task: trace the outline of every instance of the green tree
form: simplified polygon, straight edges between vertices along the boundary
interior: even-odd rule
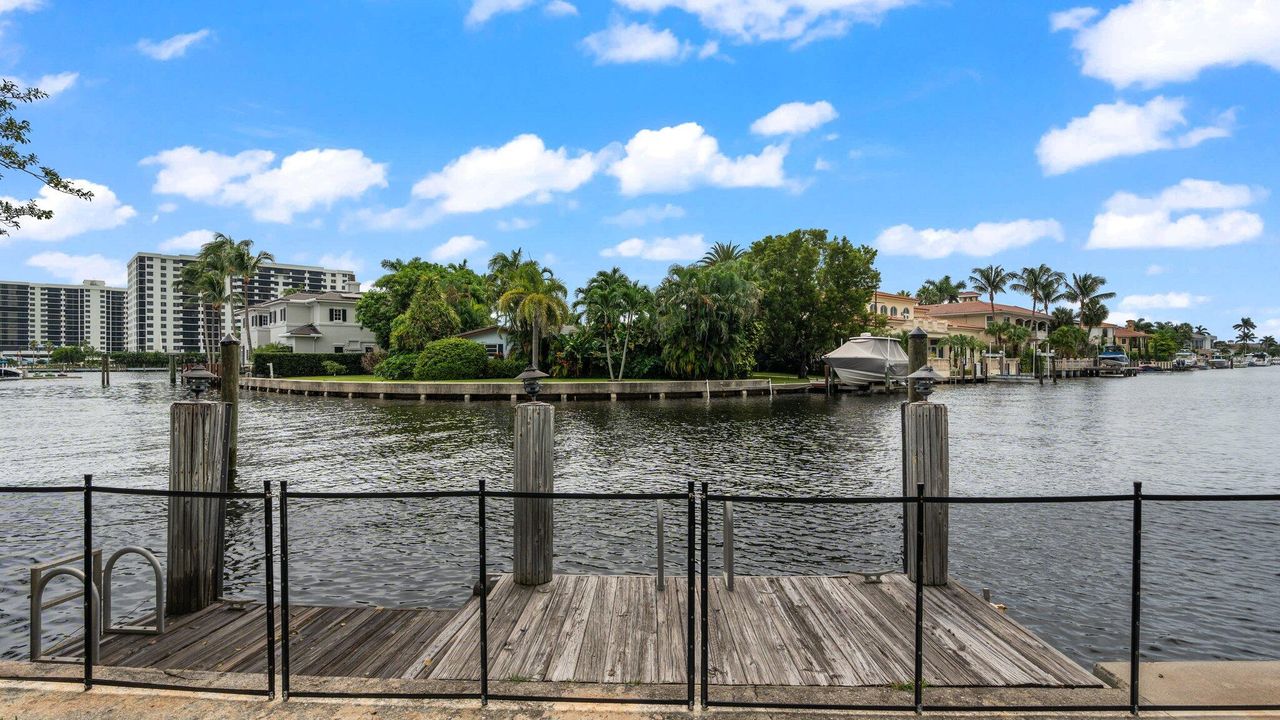
[[[1033,320],[1037,311],[1042,305],[1047,313],[1050,304],[1063,298],[1060,288],[1065,279],[1063,274],[1053,270],[1044,263],[1036,267],[1024,267],[1018,275],[1016,282],[1010,287],[1015,291],[1027,294],[1031,300]]]
[[[703,256],[699,263],[700,265],[708,266],[723,262],[728,262],[741,259],[747,252],[738,245],[720,242],[716,242],[712,246]]]
[[[1239,342],[1247,345],[1257,338],[1255,332],[1257,325],[1250,317],[1243,317],[1240,321],[1231,327],[1237,332],[1237,337]]]
[[[1102,292],[1106,282],[1105,277],[1087,273],[1080,275],[1073,273],[1067,282],[1061,298],[1078,305],[1081,325],[1090,330],[1105,321],[1106,315],[1104,302],[1115,297],[1115,292]],[[1103,310],[1102,317],[1098,318],[1098,306]],[[1095,305],[1090,312],[1090,305]]]
[[[754,280],[760,291],[760,321],[767,330],[763,335],[757,355],[761,365],[771,369],[784,369],[806,378],[810,366],[822,352],[832,349],[843,338],[853,336],[871,327],[869,305],[881,277],[874,267],[875,250],[865,246],[855,246],[845,238],[829,238],[826,229],[794,230],[786,235],[768,236],[754,243],[745,258],[754,272]]]
[[[558,333],[561,326],[572,317],[572,313],[566,301],[567,290],[563,283],[548,269],[541,266],[535,261],[525,261],[513,270],[506,281],[506,290],[498,299],[498,310],[511,318],[515,324],[527,326],[530,331],[530,356],[533,367],[538,368],[541,336],[545,333]]]
[[[709,266],[673,266],[655,293],[655,307],[663,365],[672,377],[699,379],[719,379],[743,376],[751,369],[754,344],[754,324],[759,306],[760,292],[738,260]]]
[[[988,297],[992,319],[988,326],[995,326],[995,295],[1004,293],[1010,283],[1017,279],[1017,273],[1006,270],[1000,265],[993,264],[983,267],[974,267],[969,278],[973,290]],[[1000,344],[1000,337],[996,334],[994,338],[996,346]]]
[[[189,262],[181,268],[176,287],[184,304],[197,306],[200,323],[202,343],[207,363],[213,364],[221,323],[221,312],[224,305],[232,300],[227,287],[228,274],[224,256],[207,243],[197,260]]]
[[[1167,327],[1155,331],[1149,340],[1147,349],[1149,354],[1157,360],[1164,361],[1170,360],[1183,346],[1179,340],[1175,328]]]
[[[492,323],[491,287],[487,278],[476,273],[463,263],[445,266],[415,258],[408,260],[385,260],[380,264],[387,273],[374,282],[372,290],[363,294],[356,306],[356,320],[373,333],[380,347],[392,349],[391,337],[395,320],[408,311],[423,281],[433,286],[428,292],[437,294],[448,306],[457,320],[459,331],[472,330]]]
[[[414,353],[422,351],[428,343],[457,334],[461,326],[460,318],[447,301],[438,281],[433,276],[423,276],[419,281],[414,295],[406,311],[396,316],[392,323],[390,335],[390,350],[395,353]]]
[[[92,200],[92,192],[77,188],[51,168],[41,165],[37,156],[25,148],[30,142],[30,125],[28,121],[15,118],[12,114],[20,104],[27,104],[46,98],[47,94],[35,87],[22,88],[10,79],[0,79],[0,177],[7,171],[23,174],[35,179],[50,189],[85,200]],[[24,219],[45,220],[53,218],[53,211],[39,206],[35,200],[16,203],[0,197],[0,237],[8,235],[11,230],[19,229]]]
[[[1076,312],[1068,307],[1060,306],[1053,308],[1049,321],[1049,329],[1051,333],[1061,327],[1066,326],[1074,326],[1078,324],[1078,316]]]
[[[1085,329],[1087,334],[1091,335],[1093,329],[1101,326],[1106,320],[1109,315],[1109,309],[1101,300],[1096,298],[1089,300],[1080,313],[1081,326]],[[1109,293],[1109,295],[1114,295],[1114,293]]]
[[[966,289],[966,283],[962,281],[956,282],[951,279],[950,275],[945,275],[941,278],[936,280],[930,279],[926,280],[916,294],[917,300],[922,304],[941,304],[958,302],[960,293]]]
[[[275,260],[273,255],[266,251],[252,252],[253,241],[249,239],[236,241],[229,236],[219,232],[214,234],[212,243],[224,257],[223,263],[229,275],[241,280],[241,296],[240,309],[242,313],[241,332],[236,333],[244,340],[247,357],[252,354],[252,334],[249,330],[249,287],[264,265]]]
[[[1057,355],[1068,357],[1077,357],[1081,349],[1089,340],[1084,330],[1074,324],[1074,316],[1072,323],[1059,325],[1050,332],[1047,340],[1049,345]]]
[[[577,290],[574,307],[581,311],[588,333],[602,342],[604,347],[608,371],[610,379],[622,379],[625,375],[627,356],[632,340],[634,330],[651,303],[651,293],[643,286],[633,281],[619,269],[615,267],[608,271],[599,271],[584,287]],[[574,341],[568,349],[579,353],[587,347],[585,340]],[[615,375],[613,351],[614,346],[620,349],[620,362]]]

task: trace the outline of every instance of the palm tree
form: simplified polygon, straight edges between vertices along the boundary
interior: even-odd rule
[[[698,264],[702,266],[711,266],[723,262],[728,262],[740,259],[746,255],[746,251],[736,244],[716,242],[711,247],[703,256]]]
[[[260,251],[255,254],[252,250],[253,241],[249,239],[237,241],[221,233],[215,233],[214,242],[227,243],[226,250],[227,270],[231,275],[241,280],[241,308],[243,315],[241,336],[245,343],[245,357],[252,356],[252,334],[249,329],[249,287],[266,263],[273,262],[275,258],[270,252]]]
[[[602,336],[610,380],[616,379],[612,362],[612,342],[619,328],[623,311],[624,294],[630,286],[630,280],[617,266],[608,271],[600,271],[590,279],[584,287],[577,290],[574,308],[582,310],[585,323]]]
[[[958,302],[960,293],[966,289],[966,281],[953,282],[948,274],[937,280],[927,279],[917,293],[917,298],[921,304],[941,304]]]
[[[1117,293],[1100,291],[1107,281],[1104,277],[1088,273],[1081,275],[1073,273],[1062,295],[1062,299],[1078,304],[1081,325],[1090,329],[1099,325],[1104,322],[1106,316],[1104,312],[1102,319],[1098,320],[1095,312],[1087,319],[1086,315],[1089,306],[1095,303],[1105,311],[1104,301],[1114,298]],[[1089,325],[1088,319],[1097,320],[1095,324]]]
[[[995,316],[995,296],[1005,292],[1009,283],[1017,278],[1017,273],[1005,270],[1002,266],[993,264],[985,267],[974,267],[968,280],[972,283],[973,290],[987,295],[990,304],[991,318],[988,324],[989,327],[996,325]],[[995,344],[999,346],[1000,338],[997,334],[995,338]]]
[[[1080,319],[1082,327],[1086,330],[1087,335],[1091,335],[1092,329],[1101,326],[1106,320],[1109,315],[1109,309],[1101,300],[1096,298],[1089,300],[1080,314]],[[1106,293],[1112,297],[1115,293]]]
[[[1260,343],[1263,350],[1269,354],[1277,347],[1277,341],[1275,337],[1271,335],[1265,335],[1260,339]]]
[[[1159,329],[1173,329],[1173,324],[1168,322],[1153,322],[1141,317],[1134,321],[1133,329],[1140,332],[1152,333]]]
[[[541,267],[536,261],[524,261],[511,273],[507,290],[498,300],[499,310],[515,320],[527,324],[531,330],[531,361],[534,368],[538,367],[541,334],[545,329],[555,333],[573,315],[566,301],[567,290],[563,283],[548,269]]]
[[[186,296],[184,300],[187,304],[194,304],[200,308],[200,319],[202,343],[208,362],[212,364],[216,344],[217,326],[214,319],[220,317],[221,309],[231,299],[227,287],[225,268],[214,261],[215,255],[208,259],[201,259],[187,264],[181,269],[177,289]]]
[[[1257,327],[1255,322],[1249,317],[1243,317],[1240,321],[1232,326],[1232,329],[1237,331],[1239,342],[1244,343],[1246,346],[1256,338],[1254,331]]]
[[[1061,327],[1077,325],[1079,321],[1077,312],[1068,307],[1061,306],[1053,308],[1048,325],[1051,333]]]

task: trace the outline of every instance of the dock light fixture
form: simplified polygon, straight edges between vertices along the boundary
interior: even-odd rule
[[[923,402],[928,402],[928,397],[932,394],[934,385],[938,382],[944,379],[937,371],[933,369],[930,365],[926,364],[916,371],[908,375],[907,379],[912,385],[915,391],[919,396]]]
[[[183,381],[189,388],[194,396],[195,400],[199,400],[202,393],[208,390],[212,382],[218,377],[207,370],[204,365],[197,365],[182,374]]]
[[[546,373],[542,372],[530,364],[523,372],[516,376],[516,379],[521,381],[523,385],[525,393],[529,395],[532,400],[536,401],[536,396],[541,391],[541,380],[550,376]]]

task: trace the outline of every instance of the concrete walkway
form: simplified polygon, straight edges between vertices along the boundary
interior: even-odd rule
[[[1190,661],[1186,662],[1155,662],[1141,663],[1139,667],[1139,687],[1144,702],[1157,705],[1263,705],[1280,704],[1280,661]],[[1128,689],[1129,663],[1109,662],[1097,664],[1094,672],[1110,684]]]

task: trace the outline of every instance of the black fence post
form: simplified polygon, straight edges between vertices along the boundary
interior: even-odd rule
[[[925,486],[924,482],[918,482],[916,489],[915,555],[914,559],[915,579],[915,641],[914,664],[914,702],[916,715],[923,712],[923,619],[924,611],[923,596],[924,542],[925,538],[924,525],[924,500]]]
[[[93,574],[92,529],[92,474],[84,474],[83,479],[83,570],[84,578],[83,589],[84,599],[83,612],[84,636],[83,649],[84,655],[83,680],[85,691],[90,690],[93,685],[93,658],[91,650],[95,629],[93,606],[94,580]]]
[[[907,481],[907,459],[905,432],[905,412],[908,402],[904,401],[899,405],[900,414],[900,440],[901,484],[904,495],[908,486]],[[909,565],[910,560],[908,551],[909,545],[909,530],[906,520],[909,507],[908,503],[904,502],[902,507],[903,515],[903,536],[902,541],[903,573],[910,573]]]
[[[694,599],[696,594],[695,587],[695,488],[693,480],[687,482],[687,508],[686,525],[687,529],[686,586],[686,608],[687,612],[686,643],[687,704],[689,710],[693,710],[695,702],[695,610]]]
[[[701,574],[700,625],[700,649],[701,669],[700,673],[701,689],[701,705],[705,710],[709,705],[709,580],[708,555],[708,483],[704,480],[701,484],[700,515],[700,538],[701,542],[699,570]]]
[[[286,701],[289,699],[290,685],[290,615],[289,592],[289,548],[288,544],[287,481],[280,481],[280,542],[281,614],[281,698]]]
[[[480,640],[479,654],[480,658],[480,697],[482,706],[486,706],[488,701],[488,634],[487,593],[488,589],[487,570],[486,507],[485,480],[480,477],[478,492],[478,532],[480,583]]]
[[[1140,696],[1139,692],[1141,593],[1142,508],[1142,481],[1134,481],[1133,486],[1132,555],[1131,609],[1130,685],[1130,713],[1137,715],[1140,709]]]
[[[271,491],[271,484],[269,480],[263,480],[265,555],[265,579],[266,585],[265,608],[266,612],[267,692],[268,698],[274,699],[276,690],[275,631],[275,605],[273,533]]]

